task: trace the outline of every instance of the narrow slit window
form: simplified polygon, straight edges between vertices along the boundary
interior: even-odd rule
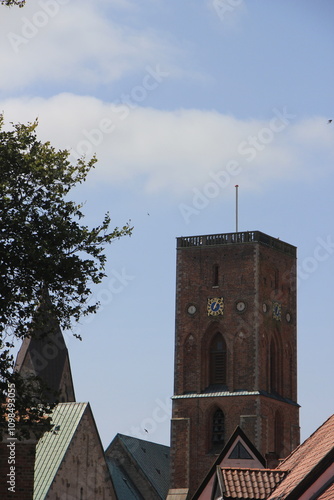
[[[218,286],[219,284],[219,267],[217,263],[213,268],[213,286]]]
[[[275,270],[274,277],[274,288],[277,290],[279,287],[279,274],[278,270]]]

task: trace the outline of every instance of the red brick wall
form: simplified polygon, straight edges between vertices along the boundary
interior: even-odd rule
[[[173,488],[182,488],[189,483],[189,476],[190,430],[190,420],[188,417],[184,418],[179,418],[175,416],[172,420],[171,425],[171,434],[172,438],[171,445],[171,474],[173,478]]]
[[[8,464],[9,452],[6,441],[0,443],[0,496],[1,500],[33,500],[34,470],[36,443],[15,442],[15,465]],[[9,488],[14,485],[7,482],[10,478],[8,476],[11,466],[15,467],[14,492],[9,490]]]

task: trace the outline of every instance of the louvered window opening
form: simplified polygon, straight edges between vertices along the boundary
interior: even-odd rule
[[[217,333],[213,340],[211,347],[210,354],[210,385],[219,384],[226,385],[226,345],[224,340],[221,334]]]

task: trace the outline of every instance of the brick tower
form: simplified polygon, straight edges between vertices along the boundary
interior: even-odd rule
[[[296,323],[296,247],[260,232],[256,231],[213,235],[177,238],[176,332],[175,337],[175,376],[171,432],[171,489],[189,489],[189,498],[199,485],[238,424],[271,466],[280,458],[286,457],[299,443],[299,407],[297,402]]]

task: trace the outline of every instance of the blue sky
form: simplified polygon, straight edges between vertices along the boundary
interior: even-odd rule
[[[76,200],[85,202],[86,224],[97,224],[109,210],[115,227],[131,219],[135,229],[132,237],[113,243],[108,250],[108,278],[94,290],[94,297],[102,302],[100,312],[75,330],[85,338],[81,343],[66,333],[78,401],[90,401],[104,446],[119,432],[169,444],[170,397],[173,391],[174,316],[175,294],[175,240],[177,236],[231,232],[235,230],[234,208],[235,184],[239,185],[239,230],[259,230],[298,246],[298,380],[302,438],[306,438],[334,411],[333,368],[334,229],[333,225],[334,143],[333,103],[334,3],[330,0],[203,0],[199,2],[170,0],[28,0],[24,9],[1,7],[0,30],[1,42],[0,107],[7,123],[39,120],[39,136],[59,148],[71,148],[73,156],[97,154],[99,162],[87,181],[72,194]]]

